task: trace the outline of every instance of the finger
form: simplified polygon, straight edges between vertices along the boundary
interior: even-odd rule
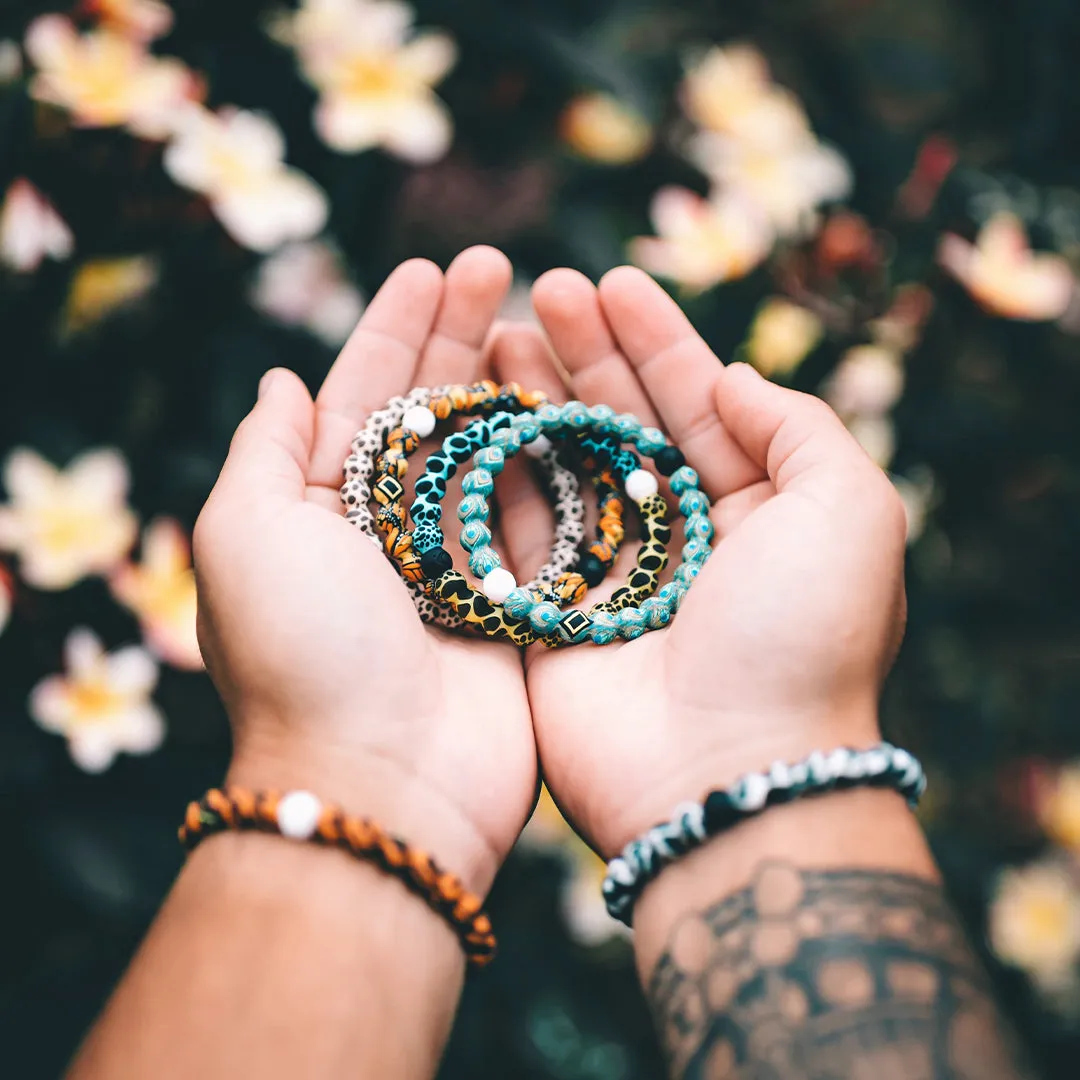
[[[866,494],[868,480],[883,490],[893,486],[846,429],[831,408],[818,398],[770,383],[748,365],[740,362],[725,369],[717,385],[715,400],[722,422],[750,459],[766,470],[777,493],[799,491],[833,507]]]
[[[554,526],[552,511],[519,455],[507,462],[498,492],[500,512],[500,529],[507,558],[519,581],[525,581],[546,561]],[[499,330],[489,347],[489,358],[494,377],[501,382],[517,382],[529,390],[543,390],[553,401],[565,400],[565,392],[547,343],[537,327],[521,324],[508,324]]]
[[[478,246],[465,250],[453,260],[446,272],[442,300],[432,333],[422,353],[415,380],[416,385],[436,386],[447,383],[467,383],[479,379],[484,342],[509,289],[512,278],[512,265],[503,253],[492,247]]]
[[[420,354],[431,333],[443,293],[444,279],[440,269],[427,260],[415,259],[403,263],[393,271],[376,294],[328,374],[316,398],[316,433],[308,482],[335,489],[341,484],[342,466],[352,438],[373,411],[382,407],[390,397],[404,393],[413,385]]]
[[[620,267],[605,275],[598,288],[601,306],[621,353],[625,355],[660,418],[661,425],[699,473],[706,493],[715,498],[763,479],[761,466],[751,460],[720,422],[715,403],[715,391],[723,365],[699,335],[675,301],[643,271],[632,267]]]
[[[563,268],[543,274],[533,285],[533,304],[555,352],[568,371],[573,396],[589,404],[608,404],[618,411],[634,413],[645,425],[656,425],[658,419],[632,369],[620,352],[604,316],[597,291],[590,281],[577,271]]]
[[[287,369],[277,368],[267,372],[260,381],[258,399],[255,406],[239,426],[233,438],[213,496],[220,499],[224,492],[295,499],[304,498],[314,430],[314,405],[306,387],[297,375]]]

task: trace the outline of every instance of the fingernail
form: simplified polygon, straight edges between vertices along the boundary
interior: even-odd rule
[[[258,386],[258,398],[262,399],[269,390],[271,385],[276,377],[276,370],[272,369],[263,374]]]

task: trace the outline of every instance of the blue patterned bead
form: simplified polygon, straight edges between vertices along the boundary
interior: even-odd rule
[[[460,521],[465,522],[476,521],[487,522],[490,511],[488,502],[483,496],[474,493],[463,497],[458,506],[457,514]]]
[[[612,422],[615,417],[615,412],[613,408],[604,404],[598,404],[587,407],[587,413],[594,430],[604,432],[608,431]]]
[[[666,603],[658,596],[653,596],[645,599],[640,606],[640,610],[645,618],[647,626],[651,629],[658,629],[668,624],[672,617],[673,608]]]
[[[529,614],[530,625],[538,634],[545,635],[554,630],[563,616],[562,611],[551,601],[541,601],[535,605]]]
[[[640,431],[642,426],[638,418],[632,414],[624,413],[615,416],[611,423],[611,428],[620,438],[621,442],[632,442]]]
[[[675,471],[670,478],[670,485],[673,492],[677,495],[681,495],[685,492],[699,487],[699,478],[697,473],[692,467],[684,465]]]
[[[582,402],[575,400],[570,400],[562,406],[563,423],[576,431],[589,426],[590,420],[588,409]]]
[[[463,478],[462,490],[465,495],[479,494],[486,497],[494,491],[494,476],[487,468],[475,468]]]
[[[701,491],[695,488],[686,491],[679,498],[679,511],[687,519],[693,515],[707,513],[710,507],[708,499]]]
[[[414,550],[421,554],[441,546],[443,537],[441,531],[436,525],[426,522],[414,526],[412,537]]]
[[[470,555],[469,560],[470,569],[474,576],[481,579],[494,570],[501,566],[501,561],[497,553],[489,546],[475,548]]]
[[[590,640],[595,644],[602,645],[611,643],[618,635],[618,623],[615,615],[604,611],[595,611],[590,613],[592,624],[589,631]]]
[[[490,529],[480,521],[472,521],[465,524],[460,533],[460,541],[463,548],[467,551],[471,551],[476,548],[490,545],[492,537]]]
[[[687,517],[684,523],[684,533],[688,539],[696,538],[706,543],[711,540],[714,534],[714,528],[710,519],[703,514],[694,514]]]
[[[682,590],[680,586],[674,582],[669,582],[661,586],[655,597],[673,610],[677,610],[678,604]]]
[[[527,618],[539,601],[536,594],[522,587],[518,587],[510,592],[503,604],[503,611],[512,618],[519,619]]]
[[[674,574],[674,580],[683,586],[688,588],[695,578],[700,574],[702,567],[701,563],[686,563],[684,562],[677,567]]]
[[[663,432],[654,427],[644,427],[633,440],[639,452],[652,457],[667,445],[667,440]]]
[[[524,413],[515,416],[513,424],[514,429],[518,434],[521,443],[525,444],[533,441],[541,434],[541,427],[532,413]]]
[[[490,446],[498,448],[503,451],[504,457],[515,453],[521,448],[521,438],[519,433],[514,427],[506,427],[493,432],[490,439]]]
[[[682,558],[684,562],[703,565],[711,555],[711,548],[708,542],[692,537],[682,548]]]
[[[629,607],[621,610],[616,617],[620,636],[628,641],[641,636],[646,630],[646,616],[640,608]]]
[[[560,427],[564,425],[563,412],[561,407],[553,404],[546,404],[537,409],[534,414],[536,420],[544,431]]]
[[[505,464],[505,455],[499,447],[487,446],[478,450],[474,456],[474,466],[485,468],[494,476],[501,472]]]

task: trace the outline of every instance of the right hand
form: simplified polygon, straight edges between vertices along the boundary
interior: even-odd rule
[[[506,333],[496,353],[497,377],[545,390],[557,401],[569,396],[635,413],[644,423],[665,428],[696,470],[713,505],[714,552],[670,626],[625,643],[532,651],[528,667],[528,689],[543,772],[554,798],[586,838],[607,858],[685,800],[696,800],[744,772],[840,745],[866,746],[879,739],[877,707],[881,685],[901,640],[905,610],[903,573],[906,527],[903,507],[886,475],[872,463],[827,405],[813,397],[771,384],[746,365],[723,366],[664,291],[640,271],[624,267],[608,274],[597,288],[573,270],[552,270],[535,283],[533,301],[556,353],[570,374],[565,389],[539,334],[518,328]],[[502,519],[511,559],[526,569],[538,564],[546,538],[541,502],[518,497]],[[675,512],[673,561],[679,558],[683,523]],[[584,608],[605,596],[606,583],[585,600]]]

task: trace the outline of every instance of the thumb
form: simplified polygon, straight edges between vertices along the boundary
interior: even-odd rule
[[[314,405],[309,392],[300,378],[288,369],[273,368],[261,378],[256,405],[236,429],[217,487],[255,490],[265,493],[300,498],[304,495],[314,433]]]
[[[748,364],[738,363],[727,366],[716,385],[716,406],[723,425],[753,461],[766,470],[777,492],[800,490],[830,504],[850,496],[854,492],[866,490],[866,484],[888,481],[824,400],[769,382]]]

